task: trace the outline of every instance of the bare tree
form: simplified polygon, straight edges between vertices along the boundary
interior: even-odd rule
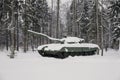
[[[97,44],[100,45],[99,42],[99,27],[98,16],[99,12],[98,11],[99,7],[98,9],[98,4],[99,4],[98,0],[95,0],[96,12],[96,24],[97,32],[96,36],[97,40],[96,38],[97,42]]]
[[[14,58],[15,52],[15,45],[14,47],[15,43],[15,38],[14,40],[15,34],[14,36],[15,32],[15,23],[14,25],[15,20],[14,9],[15,4],[14,6],[14,0],[12,2],[12,9],[11,7],[12,12],[12,16],[11,20],[10,29],[9,27],[11,34],[11,44],[10,51],[11,49],[10,58]]]
[[[59,36],[59,26],[60,28],[59,23],[59,17],[60,5],[60,0],[57,0],[57,20],[56,33],[56,38],[60,37]]]

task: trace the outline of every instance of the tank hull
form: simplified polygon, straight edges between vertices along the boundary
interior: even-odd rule
[[[87,44],[83,43],[85,44],[51,44],[45,45],[43,48],[39,49],[38,47],[38,53],[39,51],[40,55],[49,57],[64,58],[68,57],[69,56],[87,56],[92,55],[99,54],[99,47],[97,45],[93,44]]]

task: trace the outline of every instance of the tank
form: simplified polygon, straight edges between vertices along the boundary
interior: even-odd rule
[[[32,33],[43,36],[55,41],[57,41],[60,43],[55,43],[42,45],[38,46],[38,49],[37,49],[40,55],[44,57],[50,57],[61,58],[63,59],[68,57],[69,56],[81,56],[79,55],[83,56],[87,56],[92,55],[99,54],[99,49],[100,49],[98,45],[96,44],[90,43],[86,43],[85,44],[84,39],[76,37],[67,37],[60,39],[53,38],[41,33],[36,32],[29,30],[30,33]]]

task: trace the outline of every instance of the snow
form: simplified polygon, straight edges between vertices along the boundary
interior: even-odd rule
[[[99,56],[101,55],[89,56],[81,56],[71,57],[64,59],[60,59],[52,58],[42,57],[36,52],[28,51],[30,52],[25,53],[21,52],[17,52],[15,59],[9,59],[9,57],[5,55],[9,54],[7,53],[9,52],[5,51],[0,52],[0,80],[120,80],[120,59],[119,52],[120,52],[111,50],[106,53],[105,53],[103,57]],[[112,54],[114,53],[115,55]]]
[[[120,28],[120,25],[118,25],[118,28]]]
[[[46,50],[50,51],[49,50],[53,51],[57,51],[63,48],[64,47],[83,47],[96,48],[100,49],[98,45],[89,43],[79,43],[81,44],[77,43],[75,44],[51,44],[43,45],[38,47],[38,50],[41,50],[43,47],[48,46],[44,49]]]
[[[38,51],[39,50],[43,49],[43,47],[48,46],[44,49],[46,50],[50,51],[49,50],[53,51],[57,51],[63,48],[64,47],[81,47],[81,48],[85,47],[89,48],[87,47],[92,48],[96,48],[100,49],[98,45],[90,43],[81,43],[67,44],[57,44],[53,43],[55,44],[49,44],[43,45],[38,47]]]
[[[37,47],[39,48],[36,50],[41,50],[48,45],[42,45]]]
[[[67,37],[60,40],[63,41],[66,43],[71,42],[75,42],[80,43],[78,42],[84,41],[84,39],[76,37]]]

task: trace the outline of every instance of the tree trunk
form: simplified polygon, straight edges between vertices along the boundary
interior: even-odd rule
[[[15,28],[14,24],[15,20],[14,11],[14,0],[12,3],[12,20],[11,18],[12,25],[10,29],[11,37],[11,44],[10,51],[11,49],[10,58],[14,58],[15,52],[14,53],[15,49],[14,44],[15,46],[14,35],[15,32],[14,28]]]
[[[50,37],[52,37],[52,33],[53,23],[53,0],[51,0],[51,5],[52,3],[51,10],[51,19],[49,27],[50,27],[50,32],[49,30],[50,34]],[[51,39],[50,42],[51,43],[52,43]]]
[[[17,46],[17,51],[19,51],[19,19],[18,21],[19,13],[17,9],[17,39],[16,46],[17,44],[16,48]]]
[[[10,58],[14,58],[15,52],[14,53],[15,49],[14,44],[15,43],[14,38],[14,30],[11,30],[11,37],[12,41],[10,49],[11,51]]]
[[[25,26],[24,31],[24,51],[26,54],[27,48],[27,25],[26,16],[27,12],[26,11],[26,6],[25,9],[25,24],[24,28]],[[25,4],[26,4],[26,0],[25,0]]]
[[[77,36],[77,32],[76,19],[77,14],[76,11],[76,0],[74,0],[73,11],[73,27],[72,25],[73,29],[73,36]]]
[[[8,30],[6,30],[6,50],[8,50],[9,44],[8,34]]]
[[[102,22],[103,16],[102,18],[103,9],[102,7],[101,14],[101,56],[103,56],[104,43],[104,41],[103,37],[104,39],[103,34],[104,36],[103,32],[103,28],[102,24],[103,20]],[[101,2],[103,5],[103,0]]]
[[[60,0],[57,0],[57,21],[56,34],[56,38],[60,37],[59,36],[59,14],[60,4]]]
[[[99,42],[99,28],[98,15],[98,0],[94,0],[97,2],[95,2],[96,6],[96,27],[97,31],[96,38],[97,38],[96,41],[98,42],[95,42],[99,45],[100,45]]]

